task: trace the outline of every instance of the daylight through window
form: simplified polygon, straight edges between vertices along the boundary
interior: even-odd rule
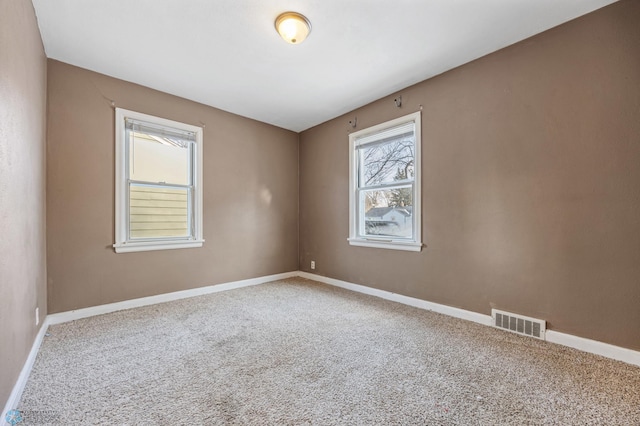
[[[350,236],[349,240],[352,245],[359,245],[417,251],[421,248],[420,233],[420,113],[416,113],[350,134],[351,157]]]
[[[202,132],[201,128],[117,108],[116,218],[116,242],[114,246],[117,252],[193,247],[202,246],[201,204],[201,150]]]

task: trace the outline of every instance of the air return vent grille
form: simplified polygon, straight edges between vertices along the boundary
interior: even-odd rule
[[[498,328],[513,332],[519,334],[545,340],[546,321],[528,317],[503,311],[492,309],[492,315],[493,325]]]

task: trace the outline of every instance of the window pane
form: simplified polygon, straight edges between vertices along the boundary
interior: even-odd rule
[[[409,179],[413,179],[414,175],[414,134],[410,133],[386,143],[366,145],[359,149],[358,148],[360,169],[360,187],[364,187]]]
[[[189,196],[188,189],[165,187],[153,187],[132,184],[130,188],[129,209],[130,238],[190,237],[188,200]]]
[[[413,234],[413,190],[411,185],[389,189],[379,190],[366,190],[360,191],[360,230],[361,236],[387,236],[399,238],[412,238]]]
[[[190,185],[190,143],[183,141],[136,132],[129,132],[129,175],[131,180],[159,183],[166,183],[186,185]]]

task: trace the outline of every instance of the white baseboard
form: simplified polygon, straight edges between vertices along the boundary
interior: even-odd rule
[[[357,292],[374,296],[419,308],[436,312],[485,325],[492,326],[492,316],[426,301],[419,299],[401,295],[383,290],[376,289],[331,278],[300,271],[297,275],[301,277]],[[635,365],[640,367],[640,352],[606,343],[547,329],[545,335],[545,340],[552,343],[558,344],[605,357]]]
[[[605,357],[635,365],[640,366],[640,352],[633,350],[581,337],[547,329],[545,334],[547,341]]]
[[[491,316],[428,301],[373,288],[313,274],[301,271],[298,276],[361,293],[370,295],[422,309],[436,312],[489,326],[493,323]]]
[[[255,278],[225,283],[203,287],[151,296],[96,306],[48,315],[47,318],[50,324],[57,324],[98,315],[139,307],[172,301],[229,290],[256,285],[278,280],[294,277],[298,275],[298,271],[283,273]]]
[[[34,340],[32,347],[15,384],[2,412],[2,416],[0,419],[0,425],[2,426],[9,425],[6,420],[6,414],[9,410],[16,409],[19,403],[36,358],[40,347],[49,325],[46,317]]]

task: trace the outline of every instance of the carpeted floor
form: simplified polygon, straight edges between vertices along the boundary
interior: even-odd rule
[[[213,425],[388,424],[447,425],[640,425],[640,368],[442,315],[300,279],[291,279],[272,283],[94,317],[49,327],[19,406],[24,413],[24,424]]]

